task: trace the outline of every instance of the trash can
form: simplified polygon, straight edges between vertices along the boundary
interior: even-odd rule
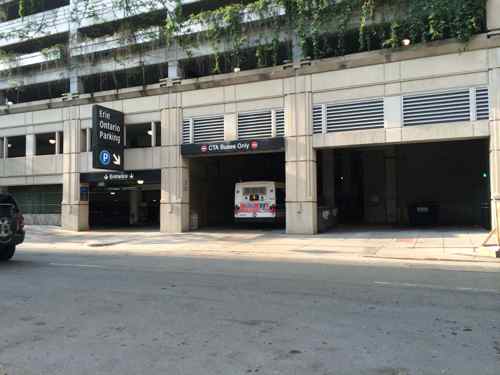
[[[426,226],[437,225],[439,221],[439,205],[435,202],[418,202],[408,206],[408,211],[409,221],[410,225],[415,226]]]

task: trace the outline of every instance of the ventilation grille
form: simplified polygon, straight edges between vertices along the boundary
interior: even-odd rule
[[[190,119],[186,119],[183,121],[182,134],[182,140],[183,144],[187,144],[191,143],[191,138],[190,129],[191,121]]]
[[[317,105],[313,107],[313,130],[314,134],[318,134],[323,132],[323,105]]]
[[[489,95],[488,88],[480,88],[476,89],[476,106],[477,120],[488,120],[489,118]]]
[[[384,128],[384,102],[382,98],[362,101],[357,102],[340,104],[331,104],[326,106],[326,114],[327,132],[333,132],[355,130],[380,128]]]
[[[272,137],[272,115],[271,111],[267,111],[263,112],[258,112],[246,113],[238,114],[238,138],[244,140],[244,139],[263,138],[268,138]]]
[[[217,116],[215,117],[203,118],[199,118],[193,119],[194,143],[199,143],[220,142],[224,141],[224,116]]]
[[[464,90],[459,90],[442,93],[407,96],[403,98],[403,104],[404,124],[405,126],[430,124],[463,121],[470,121],[470,94],[468,89]]]
[[[284,137],[285,135],[285,121],[284,110],[278,110],[275,112],[276,120],[276,136],[279,137]]]

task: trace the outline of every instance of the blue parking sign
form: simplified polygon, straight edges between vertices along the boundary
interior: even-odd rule
[[[104,166],[108,166],[111,162],[111,154],[107,150],[103,150],[100,152],[99,159],[100,163]]]

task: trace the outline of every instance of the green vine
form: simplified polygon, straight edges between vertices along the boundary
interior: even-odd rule
[[[294,49],[299,51],[302,57],[320,58],[381,48],[400,48],[403,39],[409,39],[413,44],[430,41],[454,38],[461,42],[468,42],[472,36],[485,30],[486,0],[265,0],[241,1],[215,6],[210,1],[208,10],[185,14],[181,0],[170,0],[162,11],[162,40],[165,46],[182,49],[190,59],[194,51],[202,42],[208,44],[212,58],[211,73],[226,71],[227,66],[241,67],[248,58],[248,51],[253,51],[255,63],[259,67],[281,64],[285,54],[290,57]],[[155,2],[150,0],[112,0],[113,7],[132,18],[141,14],[148,5]],[[96,11],[96,0],[81,0],[71,15],[72,23],[91,17],[98,18]],[[127,46],[137,30],[132,23],[125,22],[117,33],[124,35],[123,44]],[[25,18],[34,9],[32,0],[19,0],[18,15]],[[43,29],[43,26],[25,22],[27,29],[15,30],[18,36],[28,38],[34,30]],[[0,37],[12,37],[12,33],[0,35]]]

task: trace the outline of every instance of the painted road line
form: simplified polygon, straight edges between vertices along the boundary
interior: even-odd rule
[[[59,267],[66,267],[85,268],[105,269],[108,269],[106,270],[113,269],[110,267],[98,265],[81,264],[61,263],[49,263],[49,265]]]
[[[500,290],[492,289],[480,288],[462,287],[448,288],[436,285],[428,284],[413,283],[399,282],[394,282],[374,281],[373,284],[381,286],[402,287],[430,289],[448,291],[463,291],[483,293],[489,293],[500,294]]]

